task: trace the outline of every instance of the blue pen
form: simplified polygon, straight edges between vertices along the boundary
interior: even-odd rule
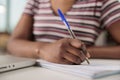
[[[58,8],[58,13],[61,18],[62,21],[68,29],[69,32],[72,38],[75,39],[77,38],[74,33],[70,27],[70,26],[63,14],[61,10],[59,9]],[[90,64],[89,60],[88,59],[85,55],[86,54],[89,52],[86,50],[86,46],[84,45],[80,48],[82,48],[82,51],[85,57],[88,64]]]
[[[74,33],[70,27],[70,26],[63,14],[61,10],[59,9],[58,8],[58,13],[61,18],[62,21],[66,26],[67,27],[70,34],[73,39],[76,39],[76,37]]]

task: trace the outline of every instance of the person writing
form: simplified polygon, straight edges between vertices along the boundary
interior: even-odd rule
[[[120,31],[120,3],[116,0],[28,0],[25,9],[21,18],[14,31],[13,32],[11,37],[8,43],[7,48],[10,53],[17,56],[27,57],[39,59],[43,59],[48,61],[63,64],[78,64],[82,63],[85,59],[81,52],[81,48],[83,41],[86,46],[89,53],[86,54],[86,57],[97,58],[116,59],[120,59],[120,35],[119,37]],[[96,40],[99,35],[103,30],[105,30],[109,32],[114,40],[118,43],[116,46],[96,46],[94,45]],[[57,11],[58,7],[63,12],[72,29],[77,37],[77,39],[71,39],[66,27],[64,25],[61,21],[59,16],[58,15]]]

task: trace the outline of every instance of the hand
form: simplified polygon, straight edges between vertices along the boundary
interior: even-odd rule
[[[40,53],[39,57],[42,59],[52,62],[63,64],[81,64],[85,59],[85,58],[81,52],[80,50],[81,46],[81,41],[77,39],[64,38],[64,39],[59,40],[53,43],[49,43],[42,46],[42,48],[40,48]],[[86,54],[87,57],[89,57],[89,54]]]

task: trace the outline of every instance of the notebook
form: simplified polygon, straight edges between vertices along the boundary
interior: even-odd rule
[[[37,63],[42,67],[53,70],[62,72],[77,76],[87,78],[93,78],[91,79],[101,78],[107,76],[108,76],[116,74],[120,74],[120,61],[106,60],[102,61],[98,59],[99,60],[90,60],[90,63],[92,64],[88,65],[87,63],[83,63],[80,65],[70,65],[58,64],[49,62],[42,60],[37,60]],[[104,65],[103,63],[104,61]]]
[[[13,70],[22,68],[32,66],[36,63],[36,60],[32,59],[26,58],[17,57],[9,55],[0,55],[0,73]]]

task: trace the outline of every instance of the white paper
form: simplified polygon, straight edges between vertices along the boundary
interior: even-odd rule
[[[49,62],[42,60],[37,60],[37,61],[40,65],[42,67],[53,70],[67,73],[78,76],[80,76],[88,78],[98,78],[106,76],[115,74],[120,73],[120,63],[118,64],[113,64],[115,65],[109,64],[101,64],[90,61],[92,63],[90,64],[89,65],[84,63],[81,65],[70,65],[58,64]]]

